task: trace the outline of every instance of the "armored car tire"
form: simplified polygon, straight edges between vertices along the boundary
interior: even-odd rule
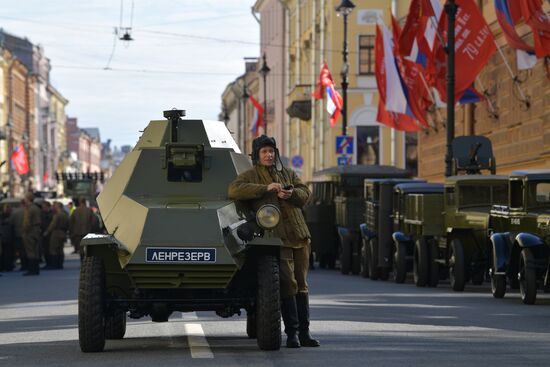
[[[394,253],[393,260],[393,278],[396,283],[404,283],[406,279],[407,269],[406,257],[407,253],[407,248],[406,244],[401,242],[396,242],[396,249]]]
[[[118,310],[105,318],[105,339],[123,339],[126,331],[126,325],[127,319],[126,312]]]
[[[275,256],[265,255],[261,255],[258,259],[258,280],[256,306],[256,325],[257,343],[260,349],[265,350],[276,350],[280,349],[281,341],[281,320],[280,297],[279,289],[280,285],[279,276],[279,267],[278,260]]]
[[[519,265],[519,272],[518,274],[521,298],[524,304],[534,304],[536,300],[537,292],[537,284],[536,271],[533,267],[534,257],[532,251],[528,248],[524,248],[521,253]]]
[[[84,258],[81,267],[79,286],[78,307],[79,344],[82,352],[100,352],[104,350],[106,336],[105,329],[105,317],[104,313],[105,293],[105,275],[103,263],[101,259],[94,256]]]
[[[420,238],[415,242],[414,253],[413,267],[414,281],[417,287],[423,287],[427,285],[428,281],[429,273],[429,262],[428,243],[424,238]]]
[[[451,288],[455,291],[463,291],[465,286],[466,277],[465,270],[465,263],[464,250],[462,242],[458,239],[452,239],[450,244],[449,263],[449,276]]]
[[[506,276],[501,274],[497,275],[491,274],[491,291],[494,298],[503,298],[506,292]]]

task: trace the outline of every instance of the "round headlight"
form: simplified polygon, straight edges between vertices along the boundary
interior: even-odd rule
[[[270,203],[259,208],[256,214],[256,218],[258,225],[265,229],[272,229],[276,227],[279,223],[281,214],[278,208]]]

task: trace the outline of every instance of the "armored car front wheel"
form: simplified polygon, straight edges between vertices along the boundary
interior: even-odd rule
[[[423,287],[427,285],[428,281],[429,273],[429,261],[428,246],[427,241],[423,238],[419,238],[415,243],[413,265],[413,272],[415,285],[419,287]]]
[[[256,320],[257,342],[260,349],[265,350],[276,350],[280,349],[281,341],[281,320],[280,297],[279,289],[280,285],[279,278],[279,266],[277,257],[268,255],[261,255],[258,259],[258,280],[256,306]]]
[[[256,339],[257,337],[257,326],[256,317],[254,313],[252,312],[247,312],[247,322],[246,326],[247,336],[251,339]]]
[[[126,331],[126,325],[127,317],[126,312],[118,310],[105,318],[105,335],[106,339],[123,339]]]
[[[519,267],[519,272],[518,274],[521,298],[524,304],[534,304],[536,300],[537,292],[537,286],[536,271],[533,267],[534,257],[532,251],[528,248],[524,248],[521,253]]]
[[[104,350],[106,336],[105,333],[105,273],[103,263],[101,259],[94,256],[84,258],[81,267],[79,286],[78,305],[78,318],[79,340],[80,347],[82,352],[100,352]]]

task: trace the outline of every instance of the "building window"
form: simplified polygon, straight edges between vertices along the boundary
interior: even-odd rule
[[[361,164],[376,165],[380,164],[379,150],[380,148],[380,135],[378,126],[358,126],[357,129],[357,164]]]
[[[374,73],[375,58],[374,51],[375,35],[359,35],[359,75],[373,75]]]

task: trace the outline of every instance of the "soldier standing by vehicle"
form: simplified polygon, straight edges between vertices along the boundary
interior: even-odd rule
[[[44,237],[49,237],[49,246],[48,246],[51,263],[50,267],[46,269],[63,269],[64,256],[63,249],[69,227],[69,217],[63,207],[62,203],[56,201],[53,208],[54,212],[53,218],[50,224],[44,234]]]
[[[73,244],[75,253],[80,253],[80,243],[83,237],[87,234],[91,232],[92,225],[93,221],[93,214],[91,210],[87,205],[85,197],[79,197],[79,205],[74,211],[70,217],[70,229],[71,243]],[[82,252],[80,255],[82,260],[83,255]]]
[[[287,336],[287,348],[297,348],[301,346],[316,347],[320,345],[319,341],[312,338],[309,332],[309,308],[307,274],[309,265],[310,243],[310,234],[304,219],[301,209],[307,201],[310,195],[310,191],[300,180],[294,172],[283,167],[273,138],[263,135],[253,140],[252,153],[253,168],[239,175],[229,186],[228,195],[231,200],[250,200],[254,210],[265,204],[272,204],[277,206],[281,212],[282,222],[275,228],[275,233],[283,242],[280,253],[281,310]]]
[[[22,275],[38,275],[40,271],[39,264],[39,245],[41,233],[40,227],[41,223],[41,210],[33,202],[34,197],[32,193],[27,193],[23,201],[24,212],[22,230],[22,238],[25,251],[27,258],[27,272]]]

